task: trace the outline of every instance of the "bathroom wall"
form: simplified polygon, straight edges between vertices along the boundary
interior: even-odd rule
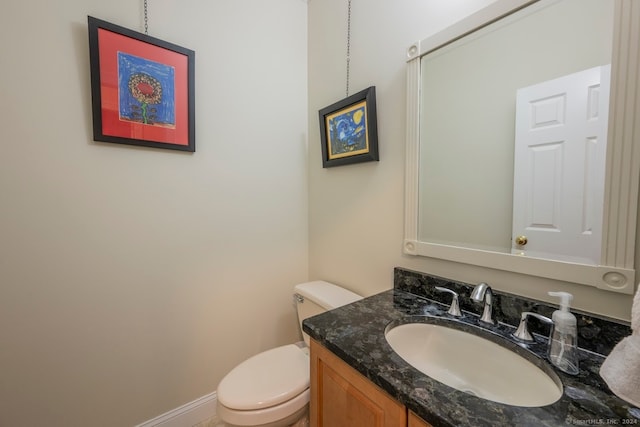
[[[120,0],[4,1],[0,15],[0,144],[0,426],[133,426],[214,391],[223,375],[240,361],[257,352],[298,339],[297,322],[291,300],[292,286],[308,278],[306,135],[307,75],[307,3],[301,0],[217,0],[149,0],[149,34],[196,51],[196,153],[189,153],[92,142],[87,14],[139,31],[143,31],[143,1]]]
[[[311,1],[309,5],[309,236],[310,279],[323,278],[350,288],[367,296],[391,287],[394,266],[400,266],[471,283],[487,280],[495,289],[548,301],[547,291],[559,289],[575,294],[574,305],[584,310],[626,320],[630,318],[631,297],[564,282],[559,282],[428,258],[402,255],[402,246],[404,214],[405,110],[405,53],[408,46],[415,41],[425,38],[485,5],[491,1],[470,1],[409,0],[398,2],[379,0],[352,0],[351,77],[351,94],[372,85],[376,85],[380,161],[322,170],[317,110],[345,97],[347,2],[342,0]]]

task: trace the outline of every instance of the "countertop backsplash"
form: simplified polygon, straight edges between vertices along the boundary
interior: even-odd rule
[[[475,284],[469,284],[397,267],[394,270],[394,288],[408,292],[418,296],[449,305],[452,298],[450,294],[437,291],[433,287],[438,286],[448,288],[458,293],[459,297],[460,308],[464,311],[481,314],[483,305],[474,303],[470,298],[470,294]],[[621,321],[609,319],[570,308],[571,312],[576,316],[578,329],[578,346],[583,349],[607,356],[616,344],[631,333],[630,325]],[[557,310],[559,306],[544,302],[506,293],[492,289],[494,296],[493,311],[496,321],[517,327],[520,321],[520,316],[523,311],[531,311],[551,318],[553,311]],[[529,323],[530,331],[545,337],[549,336],[549,326],[531,317]]]

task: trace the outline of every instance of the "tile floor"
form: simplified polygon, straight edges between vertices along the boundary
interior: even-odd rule
[[[217,418],[218,417],[213,417],[213,418],[203,421],[191,427],[225,427],[224,423]]]

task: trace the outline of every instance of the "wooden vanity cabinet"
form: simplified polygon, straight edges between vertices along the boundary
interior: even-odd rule
[[[310,423],[311,427],[432,427],[412,413],[385,392],[316,341],[311,339],[311,382]]]

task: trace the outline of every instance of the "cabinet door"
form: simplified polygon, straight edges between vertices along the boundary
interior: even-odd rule
[[[408,422],[405,407],[317,342],[312,339],[311,344],[311,391],[310,414],[311,427],[406,427]]]
[[[431,424],[430,424],[423,420],[414,413],[410,411],[409,410],[408,423],[408,427],[432,427]]]

